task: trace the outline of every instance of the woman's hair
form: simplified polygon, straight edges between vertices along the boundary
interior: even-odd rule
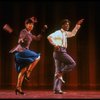
[[[32,23],[34,24],[34,22],[29,18],[25,20],[25,24]]]
[[[37,18],[33,16],[32,17],[25,20],[25,24],[31,23],[35,24],[33,23],[37,23]]]

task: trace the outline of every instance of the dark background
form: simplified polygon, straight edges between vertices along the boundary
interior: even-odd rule
[[[48,88],[52,89],[53,83],[54,67],[54,63],[52,55],[53,49],[53,48],[49,42],[48,43],[47,37],[48,35],[57,29],[59,29],[59,24],[62,19],[67,18],[71,21],[71,25],[70,30],[72,30],[79,19],[84,18],[85,20],[81,27],[76,36],[69,39],[68,40],[68,48],[67,50],[69,54],[73,57],[77,64],[76,68],[71,72],[65,73],[64,76],[64,80],[67,82],[64,84],[64,88],[73,89],[99,89],[100,85],[100,50],[100,46],[99,42],[100,40],[99,36],[100,32],[99,33],[100,27],[100,10],[100,2],[94,1],[0,1],[0,88],[15,88],[17,79],[17,73],[15,69],[14,55],[10,54],[9,55],[9,50],[15,46],[16,45],[20,30],[24,28],[24,20],[29,17],[33,16],[37,16],[38,22],[35,27],[35,34],[37,35],[41,31],[41,27],[45,24],[49,25],[48,26],[48,29],[45,34],[42,40],[38,42],[33,41],[30,48],[31,49],[37,52],[41,52],[41,59],[38,64],[33,71],[31,76],[31,80],[29,82],[25,81],[24,80],[23,87],[26,88]],[[13,29],[14,30],[11,34],[7,32],[2,29],[3,27],[6,23],[10,25]]]

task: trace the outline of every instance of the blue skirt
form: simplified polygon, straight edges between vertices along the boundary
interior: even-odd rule
[[[21,69],[30,65],[34,60],[40,56],[40,52],[39,54],[35,52],[28,49],[27,49],[22,52],[16,52],[15,55],[15,62],[16,66],[15,64],[16,70],[18,72],[20,72]]]

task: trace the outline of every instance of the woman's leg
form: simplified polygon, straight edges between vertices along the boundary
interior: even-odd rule
[[[17,86],[16,88],[21,92],[22,92],[22,88],[21,90],[23,81],[24,78],[24,75],[27,69],[26,67],[22,69],[21,70],[18,75]]]
[[[32,64],[31,63],[26,72],[28,78],[29,78],[32,71],[35,67],[40,59],[40,56],[36,59],[35,60]]]

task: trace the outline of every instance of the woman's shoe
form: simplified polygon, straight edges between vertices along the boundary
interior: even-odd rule
[[[16,96],[19,92],[19,94],[24,95],[24,92],[19,90],[20,89],[16,89],[15,92]]]
[[[25,76],[25,80],[29,81],[30,79],[31,78],[27,76],[27,73],[31,73],[32,71],[31,70],[27,70],[27,72],[25,72],[24,76],[25,74],[24,78]]]
[[[25,80],[29,81],[30,80],[29,76],[28,78],[26,73],[24,74]]]

